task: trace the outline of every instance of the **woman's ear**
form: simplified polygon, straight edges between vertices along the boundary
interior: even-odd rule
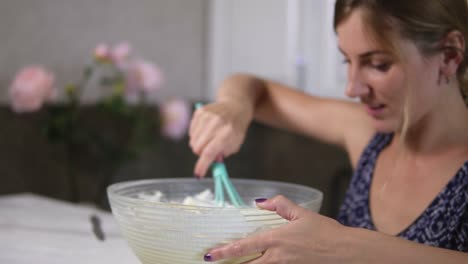
[[[449,32],[441,42],[442,58],[440,73],[447,78],[449,78],[456,75],[459,65],[463,61],[463,57],[465,52],[465,40],[462,34],[456,30]]]

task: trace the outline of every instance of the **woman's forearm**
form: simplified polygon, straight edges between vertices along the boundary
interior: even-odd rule
[[[218,92],[217,101],[227,101],[242,111],[240,115],[242,123],[249,123],[254,119],[259,122],[273,127],[312,137],[328,143],[348,148],[351,155],[352,160],[356,160],[360,154],[364,145],[368,142],[375,132],[371,126],[367,115],[360,105],[340,100],[323,98],[307,94],[284,84],[265,79],[261,79],[247,74],[236,74],[223,81]],[[355,126],[355,122],[364,122],[365,126]],[[345,144],[350,141],[353,144]]]
[[[468,263],[468,253],[464,253],[452,250],[443,249],[420,244],[377,232],[358,228],[348,228],[343,240],[342,249],[351,260],[349,263],[380,263],[378,264],[393,263],[429,264],[433,263],[456,264]]]
[[[264,80],[249,75],[243,74],[237,74],[231,76],[224,80],[220,87],[218,91],[217,97],[217,101],[234,101],[241,104],[245,111],[246,110],[250,117],[253,117],[255,113],[255,108],[259,100],[266,90],[266,84]]]
[[[307,111],[305,106],[310,106],[312,96],[305,96],[305,94],[285,85],[265,79],[262,79],[252,75],[246,74],[236,74],[225,79],[218,90],[217,101],[226,101],[240,105],[248,117],[250,122],[253,119],[271,126],[283,129],[292,130],[296,129],[298,132],[303,133],[303,128],[297,128],[298,124],[304,124],[304,117],[310,117],[315,112],[321,111]]]

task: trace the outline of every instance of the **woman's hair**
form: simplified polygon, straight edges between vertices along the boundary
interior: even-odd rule
[[[397,58],[400,54],[398,48],[393,41],[395,35],[399,36],[414,43],[423,55],[428,56],[449,50],[449,51],[463,53],[463,58],[457,71],[457,78],[460,84],[460,89],[463,97],[468,106],[468,76],[467,72],[468,60],[468,52],[451,47],[447,46],[443,47],[440,46],[442,40],[451,32],[455,30],[460,32],[464,37],[466,45],[468,45],[468,7],[467,0],[337,0],[335,6],[334,26],[335,30],[354,10],[359,9],[363,11],[365,23],[369,32],[371,37],[378,43],[389,49]]]

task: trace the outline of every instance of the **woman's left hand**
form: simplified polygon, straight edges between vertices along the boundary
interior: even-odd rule
[[[205,261],[219,261],[217,260],[251,255],[261,253],[261,256],[253,260],[246,262],[250,264],[281,263],[307,264],[314,263],[338,263],[344,260],[342,255],[340,243],[345,227],[334,220],[320,215],[297,205],[282,196],[277,196],[273,198],[257,204],[260,208],[273,211],[290,222],[278,228],[272,229],[251,237],[236,241],[224,246],[210,250],[205,256]]]

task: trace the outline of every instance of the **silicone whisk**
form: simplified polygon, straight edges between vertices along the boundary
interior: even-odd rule
[[[220,206],[225,206],[225,196],[224,191],[225,189],[229,198],[231,203],[236,207],[241,207],[246,206],[230,179],[225,164],[221,155],[211,166],[212,175],[214,182],[215,198],[215,202]],[[194,108],[199,109],[204,105],[201,103],[196,103]]]

